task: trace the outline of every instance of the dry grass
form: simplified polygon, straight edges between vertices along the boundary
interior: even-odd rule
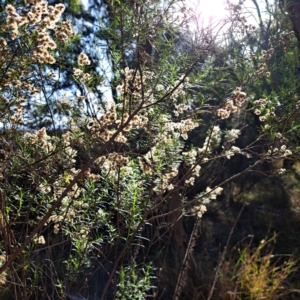
[[[234,248],[222,266],[215,288],[213,299],[232,300],[249,300],[270,299],[274,300],[279,299],[298,299],[292,298],[290,294],[300,292],[289,287],[289,278],[296,269],[296,262],[292,256],[287,256],[273,255],[273,243],[275,240],[275,236],[270,239],[262,240],[258,247],[252,248],[252,237],[248,244],[242,248]],[[206,294],[210,284],[206,281],[206,286],[202,288],[202,296],[198,299],[206,299]]]

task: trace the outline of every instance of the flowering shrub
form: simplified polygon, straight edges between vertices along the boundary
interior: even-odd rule
[[[222,50],[204,30],[196,37],[190,36],[191,53],[178,45],[178,52],[174,51],[175,41],[164,38],[166,33],[177,28],[186,32],[191,11],[186,12],[182,1],[169,1],[166,9],[155,8],[156,0],[130,7],[120,3],[111,3],[117,18],[111,21],[110,31],[112,38],[116,35],[120,46],[114,48],[112,55],[117,70],[113,75],[111,88],[116,90],[117,99],[98,99],[92,85],[93,76],[88,69],[92,62],[88,54],[82,52],[73,63],[73,76],[67,79],[80,85],[86,94],[63,94],[53,86],[63,78],[55,79],[58,65],[62,67],[61,51],[74,35],[70,21],[61,21],[64,4],[48,5],[47,1],[28,1],[24,7],[8,5],[2,13],[0,71],[1,122],[2,126],[0,174],[1,178],[1,194],[0,223],[2,235],[1,252],[0,284],[5,286],[6,280],[12,282],[15,296],[24,299],[41,296],[40,285],[50,298],[64,299],[66,293],[81,281],[83,295],[94,264],[112,262],[99,297],[103,299],[112,292],[111,282],[115,284],[115,295],[144,299],[147,293],[155,293],[155,288],[150,285],[151,278],[157,275],[153,258],[145,248],[155,249],[154,245],[162,240],[161,234],[170,238],[172,247],[178,247],[179,258],[185,267],[192,251],[200,217],[207,211],[206,205],[221,195],[226,183],[240,175],[258,168],[260,164],[272,159],[296,158],[298,150],[289,138],[298,119],[298,102],[287,106],[284,114],[275,115],[277,110],[281,110],[275,94],[261,95],[265,99],[255,100],[254,87],[271,75],[267,65],[275,51],[272,47],[257,57],[251,52],[251,59],[245,60],[246,72],[240,81],[225,85],[218,100],[210,91],[209,73],[229,76],[225,68],[218,68],[214,65],[213,52]],[[240,154],[249,160],[242,171],[222,181],[218,180],[218,173],[208,180],[205,176],[214,162],[226,161]],[[244,18],[240,18],[240,5],[230,4],[232,13],[228,21],[238,25],[240,40],[245,42],[248,34],[254,34],[254,28],[249,28]],[[247,119],[243,115],[258,119],[258,135],[247,145],[238,146]],[[43,104],[51,120],[46,127],[30,129],[30,117]],[[197,229],[191,237],[189,247],[185,246],[182,218],[196,218]],[[148,28],[152,28],[150,37],[158,56],[149,56],[143,48]],[[188,144],[195,131],[204,129],[207,134],[202,140],[202,148]],[[193,199],[188,198],[188,190],[197,184],[204,189]],[[178,18],[172,23],[165,21],[172,17],[175,6],[179,5]],[[208,88],[201,94],[197,89],[202,83]],[[200,115],[209,116],[209,121],[204,125]],[[232,64],[240,74],[237,57]],[[269,171],[271,175],[282,173],[281,169]],[[143,11],[145,16],[140,18],[136,11]],[[209,67],[203,67],[203,58]],[[258,63],[252,64],[252,59],[257,59]],[[247,50],[247,44],[240,42]],[[176,297],[181,293],[177,288]],[[209,43],[202,42],[211,38]]]

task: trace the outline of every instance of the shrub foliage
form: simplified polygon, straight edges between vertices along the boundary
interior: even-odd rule
[[[269,167],[271,161],[295,161],[299,155],[298,137],[299,125],[298,70],[297,46],[288,21],[275,4],[269,12],[270,21],[257,28],[247,23],[242,4],[228,3],[226,20],[222,23],[203,25],[193,10],[180,0],[156,1],[107,1],[106,22],[97,24],[100,36],[106,41],[107,57],[102,61],[94,61],[85,50],[74,59],[74,46],[81,36],[75,34],[70,20],[63,21],[62,16],[65,8],[63,4],[49,5],[46,1],[31,0],[7,5],[1,10],[0,49],[0,119],[1,125],[0,148],[0,218],[1,236],[0,251],[2,296],[8,299],[63,299],[77,295],[90,299],[139,299],[166,294],[163,299],[199,299],[185,286],[190,286],[192,274],[198,269],[192,258],[202,216],[217,197],[221,197],[230,181],[248,173],[262,172],[269,176],[278,176],[286,169]],[[240,270],[242,288],[250,290],[251,278],[246,278],[247,267],[259,258],[246,252]],[[162,276],[169,279],[165,287],[158,286]],[[195,225],[189,235],[185,225],[189,221]]]

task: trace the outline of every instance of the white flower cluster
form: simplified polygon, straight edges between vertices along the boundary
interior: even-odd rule
[[[226,132],[226,137],[227,141],[231,143],[235,142],[235,141],[241,133],[242,132],[238,129],[232,129]]]
[[[179,138],[180,136],[184,139],[186,140],[188,137],[188,133],[194,129],[195,128],[199,126],[199,124],[195,122],[191,119],[190,118],[183,120],[182,120],[179,122],[173,122],[168,119],[169,118],[165,118],[162,120],[164,123],[164,132],[172,134],[175,138]]]
[[[24,107],[16,107],[15,110],[16,113],[12,116],[11,116],[10,120],[14,123],[23,123],[24,121],[23,119]]]
[[[54,31],[54,35],[59,43],[64,41],[58,37],[58,32],[61,36],[65,32],[65,43],[73,34],[73,32],[70,21],[59,23],[61,15],[65,8],[64,4],[49,5],[45,0],[28,0],[25,7],[17,9],[11,4],[6,5],[5,9],[6,15],[6,24],[0,27],[2,30],[8,32],[11,40],[22,37],[22,42],[14,43],[8,43],[5,38],[0,38],[0,63],[3,68],[7,68],[5,74],[2,79],[2,93],[5,92],[3,87],[12,87],[19,90],[18,97],[13,102],[15,107],[10,106],[17,112],[9,119],[13,123],[22,123],[22,119],[23,109],[21,105],[27,101],[27,95],[39,92],[41,83],[39,80],[34,81],[33,78],[37,78],[36,70],[33,66],[36,62],[52,64],[56,63],[55,55],[50,51],[56,49],[56,42],[53,40],[51,31]],[[10,57],[16,50],[13,46],[22,44],[27,46],[18,51],[18,59],[11,60]]]
[[[126,165],[124,166],[122,166],[121,169],[121,174],[124,176],[128,176],[132,174],[133,174],[133,167]]]
[[[46,128],[44,127],[39,130],[35,131],[34,134],[32,134],[28,132],[26,132],[23,138],[24,139],[24,143],[28,145],[34,145],[38,146],[43,150],[47,152],[50,152],[54,150],[56,148],[55,147],[52,142],[52,138],[51,137],[47,135]]]
[[[56,62],[55,58],[49,53],[48,49],[56,49],[56,43],[51,38],[47,30],[51,29],[55,31],[55,35],[58,36],[59,31],[60,36],[64,35],[65,39],[59,38],[58,41],[67,41],[73,34],[70,22],[64,22],[56,28],[56,24],[59,20],[63,11],[65,10],[65,6],[61,3],[54,6],[48,5],[48,3],[42,0],[37,1],[30,1],[26,2],[31,5],[29,11],[22,10],[23,15],[21,16],[12,5],[6,5],[6,10],[7,14],[6,25],[1,28],[7,30],[11,30],[11,40],[15,39],[21,35],[19,28],[24,25],[29,25],[38,35],[37,40],[36,50],[32,51],[31,54],[32,59],[37,58],[39,62],[52,64]]]
[[[175,108],[175,110],[173,112],[176,117],[178,117],[180,113],[181,114],[188,109],[188,105],[187,105],[183,103],[178,104],[178,99],[186,95],[185,89],[189,86],[189,78],[185,76],[184,80],[182,75],[180,79],[175,81],[173,85],[168,86],[166,89],[167,92],[171,92],[172,90],[172,94],[170,95],[170,99],[171,99]]]
[[[261,56],[258,58],[261,60],[270,60],[274,52],[274,48],[270,48],[270,49],[266,51],[267,50],[262,50],[261,52]]]
[[[221,141],[221,137],[222,133],[219,126],[214,126],[212,130],[211,136],[210,133],[206,138],[204,144],[202,148],[198,148],[199,153],[203,153],[205,152],[209,154],[220,145]]]
[[[214,189],[212,189],[209,187],[207,187],[205,192],[203,192],[198,196],[199,200],[201,200],[202,203],[206,204],[210,203],[210,200],[215,200],[217,197],[218,196],[222,194],[223,189],[222,187],[218,187]]]
[[[286,145],[281,145],[280,148],[272,148],[272,146],[270,146],[270,148],[267,153],[268,157],[270,155],[274,155],[278,156],[279,155],[280,157],[284,157],[291,156],[293,154],[291,150],[287,149]],[[279,133],[277,133],[278,137],[279,135],[280,134],[281,139],[282,137],[282,135]]]
[[[174,104],[177,104],[177,100],[176,98],[180,96],[185,96],[186,93],[185,93],[184,89],[189,86],[189,79],[187,76],[184,80],[182,75],[180,79],[179,77],[179,80],[176,80],[173,85],[168,87],[167,90],[170,91],[174,89],[176,86],[176,88],[173,92],[171,96],[171,100],[172,99]],[[180,82],[183,81],[182,83]]]
[[[188,137],[187,133],[191,131],[195,128],[199,126],[199,124],[194,122],[192,119],[185,119],[187,120],[183,120],[179,123],[174,123],[174,127],[180,132],[182,138],[186,140]]]
[[[110,153],[106,156],[102,156],[98,158],[95,162],[100,165],[108,172],[117,170],[120,167],[125,166],[128,164],[129,160],[129,158],[119,153],[113,152],[114,153]]]
[[[188,107],[187,105],[182,103],[177,105],[176,102],[178,102],[174,100],[173,102],[176,109],[176,110],[173,111],[175,116],[180,116],[178,115],[182,113],[189,108]]]
[[[81,186],[80,188],[76,182],[72,187],[70,192],[62,200],[61,206],[50,216],[45,225],[45,226],[51,222],[55,223],[54,224],[54,233],[57,234],[61,226],[61,222],[73,222],[81,208],[85,208],[88,207],[88,203],[86,203],[79,199],[85,191]],[[59,175],[55,181],[50,184],[45,182],[39,186],[39,191],[46,195],[51,195],[55,201],[61,196],[65,189],[68,185],[80,171],[75,169],[76,168],[72,168]],[[91,180],[97,180],[101,177],[99,175],[91,173],[90,169],[83,174],[82,181],[84,182],[88,182]]]
[[[225,155],[227,159],[229,159],[233,156],[234,156],[235,153],[241,153],[241,151],[239,147],[233,146],[232,145],[231,149],[225,151]]]
[[[59,147],[57,146],[58,138],[48,136],[45,127],[32,134],[28,133],[24,134],[23,140],[25,145],[30,145],[34,151],[34,160],[37,160],[41,158],[45,161],[45,175],[56,169],[58,165],[63,166],[68,170],[64,174],[58,175],[56,180],[50,184],[46,181],[39,185],[39,191],[43,194],[48,195],[49,193],[54,200],[60,197],[66,187],[78,172],[78,170],[73,169],[76,162],[77,151],[71,147],[73,135],[69,130],[61,136]],[[70,197],[78,198],[82,191],[82,189],[75,184],[67,195]],[[84,178],[88,179],[92,178],[96,179],[98,176],[87,171]],[[52,153],[49,160],[45,157],[48,153]],[[28,159],[32,159],[29,156]]]
[[[261,117],[260,118],[261,123],[262,122],[266,121],[269,116],[275,116],[275,114],[272,109],[271,113],[267,112],[264,116],[261,116],[262,112],[264,112],[269,101],[267,100],[269,99],[258,99],[260,100],[256,100],[253,102],[254,106],[254,114],[259,116]]]
[[[294,31],[290,31],[290,32],[283,31],[281,35],[279,40],[279,44],[283,46],[283,51],[286,52],[290,47],[293,43]]]
[[[78,57],[78,64],[79,66],[83,66],[90,65],[91,62],[90,61],[88,57],[85,53],[80,53],[80,55]]]
[[[137,129],[139,129],[145,127],[149,121],[148,118],[142,115],[134,115],[129,122],[129,124],[125,126],[123,130],[126,132],[131,130],[133,127]],[[115,123],[119,126],[120,126],[127,122],[129,118],[130,117],[128,113],[124,113],[121,119],[117,120],[116,121]]]
[[[260,77],[270,77],[271,75],[271,73],[266,69],[268,69],[266,61],[270,59],[271,58],[273,53],[274,53],[274,49],[272,48],[270,48],[270,49],[266,51],[267,50],[262,50],[262,54],[259,58],[260,63],[258,63],[258,69],[256,72],[256,74]]]
[[[221,195],[223,190],[223,188],[221,187],[217,187],[216,189],[212,190],[211,188],[207,187],[206,189],[206,193],[211,193],[209,194],[210,199],[215,200],[217,196]]]
[[[85,171],[82,177],[84,179],[86,179],[87,183],[89,180],[96,181],[100,179],[100,175],[92,173],[91,174],[91,170],[89,167],[89,169]]]
[[[64,21],[62,22],[54,28],[55,36],[57,41],[61,43],[67,43],[74,34],[71,24],[71,22],[69,19],[68,21]]]
[[[197,152],[195,149],[190,150],[192,151],[187,152],[183,152],[182,154],[184,158],[186,163],[193,168],[191,173],[191,177],[190,178],[185,180],[185,184],[190,185],[194,185],[195,179],[195,177],[199,177],[200,175],[201,166],[199,165],[195,165],[198,153]]]
[[[34,242],[38,244],[43,245],[46,243],[45,239],[43,235],[39,236],[34,238]]]
[[[184,155],[185,161],[188,165],[192,165],[196,162],[197,152],[195,149],[190,150],[192,151],[186,152],[182,152],[183,157]]]
[[[178,171],[176,168],[172,168],[171,171],[164,173],[159,179],[155,180],[156,185],[153,190],[154,191],[158,193],[162,193],[166,191],[166,190],[170,190],[174,189],[174,188],[173,184],[170,184],[170,181],[178,175]]]
[[[194,206],[192,209],[192,213],[198,217],[198,218],[202,218],[203,215],[207,210],[206,206],[202,204],[201,204]]]
[[[120,85],[118,85],[116,89],[121,93],[124,94],[124,93],[131,94],[133,93],[132,89],[141,90],[143,85],[145,84],[147,79],[152,79],[154,75],[154,73],[153,72],[145,71],[141,74],[137,71],[133,69],[129,69],[127,66],[122,72],[124,76],[124,82]]]
[[[112,106],[108,111],[108,112],[102,115],[99,119],[95,118],[88,118],[87,121],[87,127],[90,132],[91,137],[95,139],[97,138],[101,138],[102,140],[106,142],[112,137],[115,132],[115,130],[110,130],[109,127],[111,125],[116,121],[117,116],[115,110],[115,106]],[[125,143],[127,140],[125,136],[123,136],[122,132],[120,132],[115,139],[116,142]]]
[[[168,122],[161,122],[161,132],[156,135],[153,139],[154,144],[148,152],[143,156],[139,157],[139,162],[141,170],[145,174],[150,174],[155,177],[156,177],[155,182],[156,186],[154,189],[155,192],[159,193],[174,189],[172,181],[178,174],[178,164],[182,157],[181,150],[182,152],[182,142],[177,138],[171,135],[168,131],[172,132],[173,128],[168,127],[165,131],[165,125],[170,123]]]
[[[246,93],[242,91],[241,87],[237,87],[235,93],[234,91],[234,95],[233,99],[227,99],[223,107],[217,110],[217,116],[222,117],[220,118],[225,119],[229,117],[231,113],[234,113],[239,112],[239,107],[240,107],[245,103],[246,99]]]
[[[73,68],[73,72],[74,76],[78,78],[83,84],[88,84],[91,79],[91,75],[88,73],[84,73],[81,69],[75,68]],[[81,56],[80,61],[78,57],[78,64],[80,63],[82,65],[86,64],[90,64],[89,61],[88,57],[84,60],[83,61]]]
[[[188,185],[194,185],[195,181],[195,177],[190,177],[189,179],[185,180],[185,184]]]

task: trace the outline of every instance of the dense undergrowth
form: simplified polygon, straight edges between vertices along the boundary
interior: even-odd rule
[[[247,23],[242,3],[228,3],[228,15],[223,24],[204,26],[184,1],[120,1],[104,1],[105,16],[97,24],[99,29],[95,38],[105,42],[106,56],[96,47],[90,51],[78,49],[80,33],[76,34],[71,21],[61,19],[66,6],[61,3],[51,5],[43,1],[32,0],[7,4],[1,9],[0,50],[0,123],[0,223],[1,231],[0,254],[0,299],[151,299],[296,299],[299,295],[299,139],[299,84],[297,44],[290,22],[291,12],[275,4],[268,7],[268,20],[260,21],[259,28]],[[78,14],[78,7],[72,9],[68,3],[68,13]]]

